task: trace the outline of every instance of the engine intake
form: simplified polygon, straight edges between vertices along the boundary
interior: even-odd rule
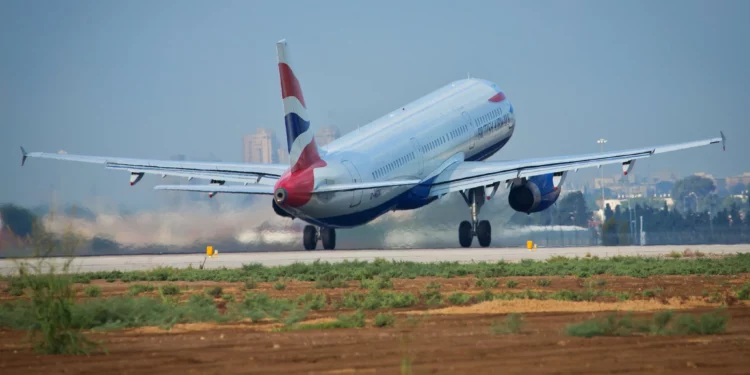
[[[508,198],[510,207],[518,212],[531,213],[538,207],[542,200],[542,195],[538,186],[534,183],[530,181],[526,181],[525,183],[512,187]]]

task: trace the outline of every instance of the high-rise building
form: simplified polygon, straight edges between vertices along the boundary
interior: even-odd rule
[[[278,151],[280,147],[274,132],[271,130],[263,128],[258,128],[256,134],[247,135],[243,137],[243,161],[246,163],[278,163]]]
[[[326,126],[320,128],[315,135],[316,142],[318,146],[322,147],[333,141],[341,136],[339,129],[335,126]]]

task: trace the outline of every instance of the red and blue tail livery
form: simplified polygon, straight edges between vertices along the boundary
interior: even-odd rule
[[[310,126],[310,122],[307,112],[304,98],[300,84],[290,64],[286,40],[277,41],[277,50],[278,64],[282,96],[288,149],[292,168],[292,172],[309,167],[321,160]]]

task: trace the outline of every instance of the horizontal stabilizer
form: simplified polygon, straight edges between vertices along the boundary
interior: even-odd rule
[[[153,188],[156,190],[183,191],[194,192],[219,193],[253,194],[266,195],[273,195],[273,186],[267,185],[186,185],[158,185]]]

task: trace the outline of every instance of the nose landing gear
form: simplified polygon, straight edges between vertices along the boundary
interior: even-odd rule
[[[462,221],[459,226],[459,242],[462,247],[470,247],[474,236],[476,236],[481,247],[488,247],[491,242],[491,226],[488,220],[478,221],[478,215],[481,207],[485,201],[485,191],[484,187],[479,187],[468,190],[468,195],[463,191],[460,192],[469,207],[471,212],[471,222],[467,221]]]
[[[303,237],[303,244],[305,249],[309,251],[316,249],[318,240],[322,241],[323,248],[327,250],[331,250],[335,249],[336,239],[336,233],[334,228],[321,228],[319,229],[311,225],[304,226]]]

